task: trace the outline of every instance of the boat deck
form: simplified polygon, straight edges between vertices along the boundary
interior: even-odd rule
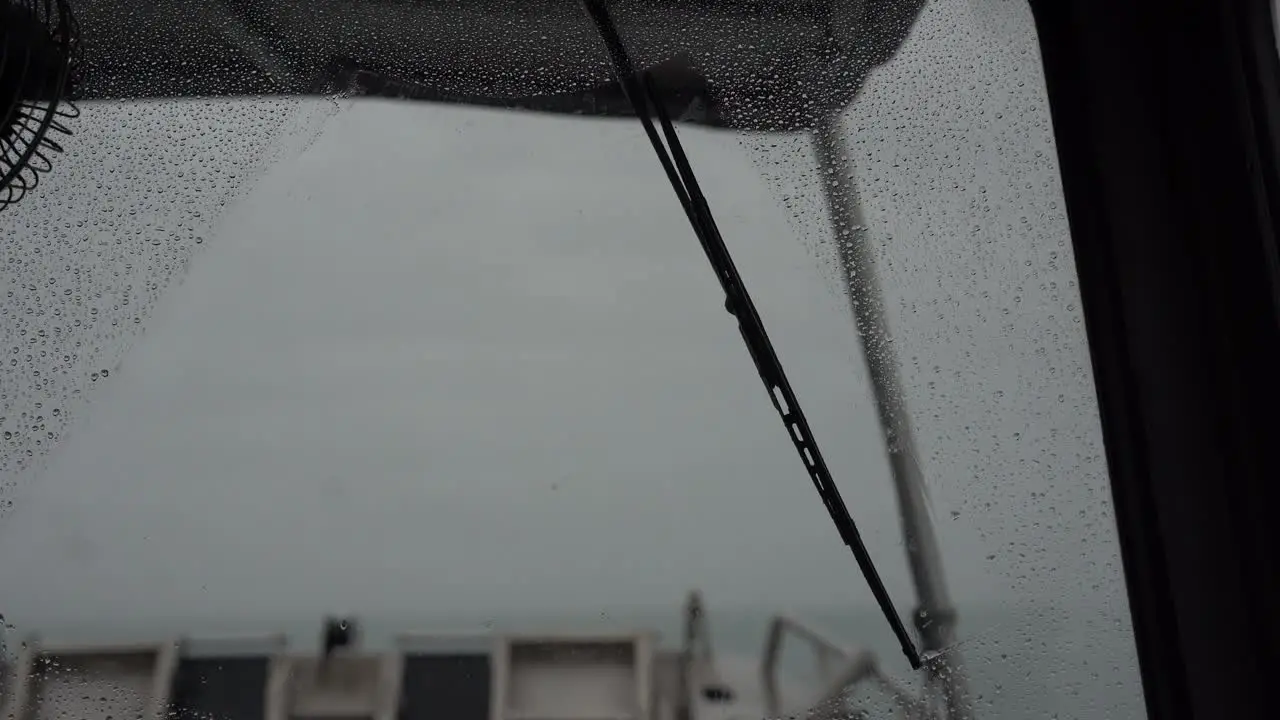
[[[827,708],[820,715],[860,717],[853,709],[835,699],[843,688],[867,679],[880,680],[869,654],[847,651],[790,620],[777,619],[762,663],[748,658],[713,658],[701,624],[689,626],[682,649],[660,648],[656,633],[643,631],[597,634],[403,635],[391,650],[365,651],[357,646],[354,621],[330,621],[319,652],[302,652],[289,648],[283,636],[205,640],[178,638],[136,645],[51,645],[31,636],[5,674],[0,709],[11,720],[418,720],[740,720],[811,714],[812,707]],[[802,681],[780,678],[775,666],[778,642],[788,631],[813,644],[830,672]],[[924,717],[923,706],[904,696],[888,716]]]

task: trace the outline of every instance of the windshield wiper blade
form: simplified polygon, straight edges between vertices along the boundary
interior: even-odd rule
[[[615,25],[602,0],[583,0],[584,7],[594,22],[605,45],[619,82],[650,140],[694,231],[726,294],[726,309],[738,319],[739,329],[772,401],[842,539],[851,551],[913,670],[921,667],[921,657],[899,616],[825,462],[755,307],[729,254],[673,126],[650,76],[638,77]],[[657,116],[666,140],[665,146],[650,116],[650,107]]]

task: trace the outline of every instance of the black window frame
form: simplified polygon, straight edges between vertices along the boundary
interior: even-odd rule
[[[1271,706],[1280,640],[1279,519],[1273,518],[1280,468],[1280,263],[1276,233],[1280,209],[1277,144],[1280,139],[1280,67],[1270,0],[1030,0],[1039,38],[1087,329],[1129,600],[1148,714],[1153,718],[1251,717]]]

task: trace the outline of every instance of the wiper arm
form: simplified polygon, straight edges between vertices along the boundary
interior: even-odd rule
[[[819,494],[844,542],[852,551],[865,578],[912,668],[921,668],[921,657],[899,616],[831,475],[753,303],[729,254],[670,119],[658,96],[651,77],[638,78],[615,25],[602,0],[583,0],[584,7],[594,22],[607,50],[620,84],[651,142],[692,227],[726,294],[726,309],[738,319],[739,329],[760,375]],[[650,107],[658,117],[666,142],[665,146],[650,116]]]

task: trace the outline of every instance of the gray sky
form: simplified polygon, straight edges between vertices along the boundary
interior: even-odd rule
[[[639,128],[630,124],[379,102],[222,101],[90,106],[39,196],[0,216],[0,281],[13,295],[0,318],[9,365],[3,378],[5,494],[14,504],[0,518],[0,609],[22,628],[114,617],[316,614],[340,607],[362,613],[508,612],[526,608],[674,606],[688,587],[701,586],[714,606],[871,606],[870,593],[830,523],[760,385],[713,277]],[[876,74],[847,119],[870,228],[883,245],[882,270],[948,576],[960,606],[1027,599],[1124,611],[1086,350],[1039,66],[1027,13],[1017,4],[947,2],[928,8],[900,57]],[[851,321],[836,283],[809,152],[803,138],[740,137],[689,129],[683,134],[711,203],[835,475],[902,612],[912,604],[890,484]]]
[[[165,578],[155,602],[216,614],[252,585],[255,604],[376,607],[390,597],[430,598],[434,606],[666,604],[696,584],[723,602],[848,602],[865,593],[761,387],[704,259],[642,135],[628,124],[358,102],[335,116],[309,150],[273,166],[246,200],[230,211],[183,281],[161,300],[145,332],[94,395],[22,505],[5,521],[2,566],[29,568],[42,612],[77,612],[90,592],[114,611],[130,612],[140,587]],[[734,135],[699,133],[693,148],[724,227],[841,479],[892,578],[901,562],[880,449],[853,360],[857,349],[841,303],[794,240],[783,215]]]

